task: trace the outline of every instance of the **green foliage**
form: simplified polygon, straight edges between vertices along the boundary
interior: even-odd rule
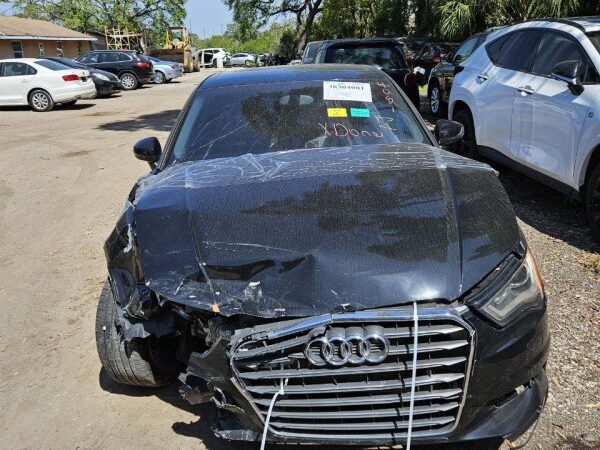
[[[585,14],[589,4],[584,0],[435,0],[431,14],[438,26],[431,30],[432,34],[449,39],[464,38],[476,32],[491,26],[508,25],[537,18],[548,17],[563,17],[571,15]]]
[[[164,32],[167,25],[180,24],[186,16],[185,5],[185,0],[41,0],[16,0],[13,7],[19,16],[46,20],[58,23],[68,28],[83,32],[96,30],[103,31],[105,27],[126,27],[131,30],[149,30],[148,39],[150,44],[154,41],[161,42],[164,38]]]
[[[369,0],[327,0],[324,4],[323,12],[316,24],[311,35],[311,39],[327,39],[347,37],[386,36],[397,36],[406,35],[408,22],[411,10],[409,0],[381,0],[376,2]]]

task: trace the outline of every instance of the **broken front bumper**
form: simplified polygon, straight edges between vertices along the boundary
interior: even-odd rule
[[[192,353],[181,393],[191,402],[198,403],[211,399],[221,411],[214,430],[219,437],[235,440],[258,440],[265,425],[265,416],[274,394],[283,387],[283,393],[275,402],[269,425],[268,440],[274,442],[292,442],[376,445],[402,443],[406,440],[413,358],[412,307],[334,314],[239,329],[223,327],[218,341],[205,353]],[[545,367],[549,342],[544,301],[542,308],[528,310],[516,323],[499,330],[464,307],[419,306],[419,343],[412,441],[416,443],[440,443],[492,438],[513,438],[523,433],[539,416],[547,394]],[[360,329],[372,330],[374,325],[389,341],[385,359],[378,363],[326,365],[316,366],[308,361],[307,346],[312,340],[330,336],[332,329],[345,336],[360,334]]]

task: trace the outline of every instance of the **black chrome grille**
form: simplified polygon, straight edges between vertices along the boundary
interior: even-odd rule
[[[404,312],[401,318],[390,319],[368,314],[338,314],[328,322],[313,327],[301,326],[288,326],[284,332],[263,332],[238,344],[232,358],[233,368],[240,386],[252,400],[257,412],[264,422],[273,395],[279,391],[282,380],[287,380],[284,389],[285,395],[278,397],[272,412],[269,427],[270,432],[283,437],[317,441],[346,439],[357,440],[402,440],[407,433],[413,358],[413,324],[409,313]],[[453,429],[458,419],[467,384],[472,344],[472,334],[465,323],[449,314],[438,317],[427,313],[423,319],[420,314],[413,430],[413,436],[440,434]],[[324,335],[333,327],[338,328],[377,325],[382,327],[389,344],[389,354],[380,364],[344,365],[340,367],[312,365],[304,354],[305,346],[317,335]]]

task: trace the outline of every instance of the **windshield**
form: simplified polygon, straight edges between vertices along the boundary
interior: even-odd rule
[[[188,109],[168,158],[167,164],[272,152],[285,150],[387,143],[431,143],[415,116],[393,83],[386,77],[373,77],[367,82],[315,81],[289,82],[205,89],[197,91]]]
[[[72,68],[62,63],[57,62],[52,60],[45,59],[43,60],[36,60],[35,63],[41,66],[54,71],[68,70],[68,69]]]
[[[376,65],[384,69],[396,69],[407,68],[404,59],[397,49],[396,45],[374,45],[362,45],[358,46],[354,45],[342,46],[337,45],[329,48],[326,54],[325,63],[331,63],[359,64],[372,65]]]

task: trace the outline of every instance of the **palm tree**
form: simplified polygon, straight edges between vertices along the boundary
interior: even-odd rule
[[[584,9],[585,0],[435,0],[434,12],[439,18],[439,34],[444,37],[450,39],[462,38],[491,26],[505,25],[543,17],[562,17],[578,13],[579,9]]]

